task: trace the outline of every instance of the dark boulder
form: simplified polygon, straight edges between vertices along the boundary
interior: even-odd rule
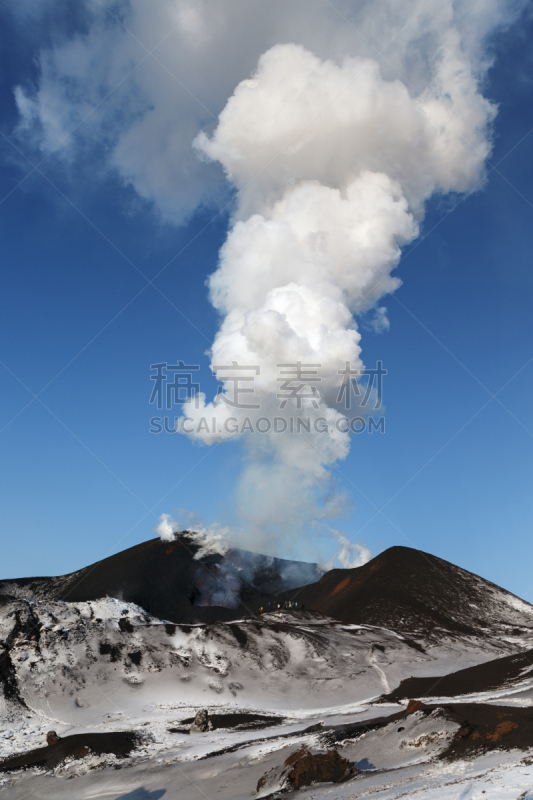
[[[259,781],[257,785],[257,792],[274,791],[284,788],[298,789],[319,782],[341,783],[359,773],[352,763],[340,756],[336,750],[330,750],[325,753],[312,753],[306,749],[301,749],[290,755],[286,760],[281,768],[277,767],[266,773]]]
[[[60,739],[55,731],[51,730],[52,731],[47,732],[46,738],[47,744],[48,746],[52,746],[58,743],[59,743]]]
[[[200,710],[196,715],[195,719],[190,728],[190,733],[203,733],[208,731],[212,729],[212,724],[209,718],[208,710]]]

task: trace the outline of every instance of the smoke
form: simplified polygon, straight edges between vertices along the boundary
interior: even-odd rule
[[[370,326],[372,330],[377,333],[381,333],[390,330],[390,323],[387,317],[387,307],[379,307],[375,309],[373,317],[370,322]]]
[[[196,513],[178,508],[174,517],[165,513],[160,515],[158,524],[154,529],[163,542],[174,541],[178,534],[194,546],[193,562],[197,562],[193,570],[193,591],[190,599],[192,604],[203,606],[218,606],[236,609],[251,592],[278,593],[312,583],[319,579],[325,570],[319,564],[285,560],[235,548],[235,534],[228,528],[215,524],[207,526]]]
[[[142,0],[126,0],[104,4],[78,0],[75,15],[67,4],[23,0],[5,7],[17,23],[19,34],[34,46],[36,41],[50,43],[35,53],[36,74],[14,90],[19,112],[18,136],[47,154],[53,151],[71,170],[89,168],[93,184],[97,175],[118,176],[166,220],[181,223],[200,205],[227,199],[220,170],[197,161],[190,145],[200,130],[213,122],[237,85],[252,72],[260,55],[278,43],[297,42],[326,62],[340,64],[347,55],[375,59],[386,79],[402,81],[413,96],[421,96],[433,81],[431,91],[443,100],[455,73],[482,78],[488,68],[487,37],[516,18],[526,1],[472,0],[468,3],[446,0],[431,4],[424,0],[382,0],[365,1],[284,0],[254,3],[244,0],[161,0],[151,5]],[[257,174],[266,164],[253,139],[246,157]],[[446,53],[450,54],[448,73],[441,69],[442,87],[436,86],[434,65]],[[268,120],[278,128],[277,139],[284,137],[277,106]],[[268,173],[278,178],[277,164],[268,165]],[[352,152],[359,146],[358,139],[348,143]],[[273,125],[264,126],[265,139]]]
[[[207,527],[196,513],[185,509],[176,509],[176,518],[166,513],[162,513],[159,518],[159,523],[153,530],[163,542],[174,541],[179,533],[186,533],[187,540],[197,547],[192,560],[201,562],[205,557],[215,555],[224,556],[229,548],[228,538],[232,531],[215,523]],[[219,561],[214,561],[207,567],[203,564],[199,564],[194,571],[194,589],[191,601],[195,606],[219,606],[227,608],[237,608],[241,603],[240,593],[243,586],[243,577],[239,568],[224,558]]]
[[[175,522],[170,515],[164,513],[159,516],[159,523],[153,530],[160,538],[164,542],[169,542],[175,540],[178,529]]]
[[[364,545],[350,542],[345,536],[336,529],[330,528],[329,531],[337,541],[341,548],[337,553],[332,560],[323,566],[324,571],[332,570],[337,559],[343,569],[350,569],[364,565],[372,558],[372,552]]]
[[[159,518],[159,524],[152,530],[165,542],[174,541],[178,532],[186,532],[188,537],[198,548],[194,556],[195,561],[209,555],[224,555],[230,547],[231,529],[218,523],[206,525],[199,515],[195,512],[184,509],[176,509],[175,518],[168,514],[162,513]]]
[[[238,608],[241,603],[241,590],[243,586],[243,580],[237,569],[229,562],[224,560],[213,565],[209,572],[205,568],[197,567],[194,580],[196,589],[194,605],[205,606],[219,606],[227,608]]]
[[[350,432],[340,424],[343,410],[340,400],[344,364],[363,372],[357,316],[376,306],[372,327],[379,332],[389,328],[385,307],[377,303],[401,284],[393,272],[401,257],[401,247],[417,238],[426,200],[434,193],[465,192],[483,181],[485,160],[490,151],[489,128],[496,109],[483,97],[457,30],[451,24],[442,32],[441,46],[429,65],[425,88],[414,92],[399,78],[385,78],[375,60],[353,57],[337,62],[321,59],[299,44],[275,45],[261,56],[252,77],[239,83],[222,111],[212,136],[200,133],[193,144],[202,157],[219,162],[238,193],[233,223],[221,252],[218,269],[209,280],[210,300],[223,319],[212,346],[212,368],[224,389],[211,403],[203,396],[184,405],[184,415],[193,421],[190,436],[206,444],[237,438],[247,431],[247,460],[240,483],[237,508],[252,530],[271,533],[287,522],[298,530],[308,522],[340,514],[345,504],[333,485],[330,467],[349,454]],[[304,386],[303,400],[287,391],[294,381]],[[295,418],[311,419],[310,430],[294,427]],[[245,385],[245,392],[236,408],[237,391]],[[214,421],[209,430],[199,422],[204,418]],[[342,559],[352,558],[344,545]],[[257,434],[260,421],[267,433]]]
[[[325,3],[321,0],[271,0],[259,4],[241,0],[162,0],[153,6],[139,0],[103,5],[79,1],[79,24],[50,25],[45,14],[42,25],[63,32],[35,57],[39,72],[35,83],[14,88],[20,118],[16,133],[25,143],[58,160],[96,175],[117,176],[165,220],[181,224],[199,207],[224,203],[235,193],[234,213],[216,272],[209,279],[210,300],[222,319],[211,350],[211,365],[223,388],[215,402],[203,396],[183,408],[191,438],[205,445],[244,437],[245,461],[236,496],[236,514],[264,551],[276,550],[274,534],[290,532],[293,543],[307,526],[346,514],[351,502],[332,477],[332,467],[347,457],[351,444],[339,392],[344,378],[338,373],[347,363],[356,375],[364,369],[360,327],[379,334],[390,327],[383,298],[401,285],[394,272],[404,246],[418,237],[430,196],[469,191],[482,184],[496,108],[479,91],[490,63],[488,44],[491,34],[513,20],[525,4],[486,0],[426,2],[422,0]],[[175,534],[172,518],[163,516],[155,531],[166,541]],[[14,13],[23,29],[35,5],[22,0]],[[354,397],[350,416],[364,415],[360,395]],[[308,366],[294,382],[285,365]],[[300,382],[306,399],[286,395]],[[249,388],[235,408],[235,389]],[[235,377],[255,379],[239,385]]]
[[[187,531],[189,536],[199,548],[194,557],[197,560],[205,556],[214,554],[225,555],[230,546],[228,540],[231,533],[230,529],[217,523],[210,525]]]

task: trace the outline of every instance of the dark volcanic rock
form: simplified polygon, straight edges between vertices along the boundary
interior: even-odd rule
[[[343,758],[334,750],[330,750],[325,753],[312,754],[306,749],[301,749],[290,755],[286,760],[282,768],[275,768],[266,773],[259,781],[257,785],[257,792],[262,792],[271,788],[274,790],[285,787],[294,789],[298,789],[319,782],[326,782],[337,783],[347,780],[359,772],[348,760]]]
[[[283,717],[241,712],[231,712],[221,714],[209,714],[209,721],[213,730],[220,729],[227,729],[252,730],[265,728],[281,724]],[[188,718],[181,721],[179,725],[168,730],[172,733],[188,733],[191,729],[191,724],[196,720],[192,718]]]
[[[532,708],[501,706],[485,703],[453,703],[439,704],[414,701],[416,705],[411,706],[411,713],[421,721],[438,710],[441,717],[456,724],[457,732],[438,757],[450,761],[472,757],[491,750],[530,750],[533,746],[533,712]],[[400,735],[405,730],[401,721],[406,719],[406,711],[388,716],[324,729],[323,742],[330,746],[334,745],[338,746],[350,739],[357,739],[361,734],[393,727]]]
[[[193,722],[190,727],[190,733],[196,733],[198,732],[203,733],[208,731],[212,729],[212,723],[210,722],[209,715],[207,710],[199,710],[196,715]]]
[[[410,699],[405,713],[408,715],[412,714],[419,710],[423,706],[423,702],[419,700]]]
[[[140,741],[140,737],[136,732],[128,731],[121,732],[95,733],[86,733],[63,737],[54,743],[47,746],[29,751],[16,756],[12,756],[0,762],[0,772],[4,772],[35,767],[52,769],[69,757],[78,758],[83,758],[91,752],[97,755],[114,754],[118,757],[127,757]]]
[[[392,547],[359,568],[331,570],[314,583],[309,583],[318,574],[316,565],[277,559],[241,550],[229,550],[224,556],[215,554],[198,557],[199,544],[185,531],[171,543],[155,539],[135,546],[69,575],[53,578],[34,578],[0,581],[0,594],[25,595],[29,598],[74,601],[94,600],[109,595],[138,605],[153,615],[170,623],[186,624],[233,620],[248,614],[258,614],[261,607],[271,611],[278,602],[297,601],[299,609],[323,614],[343,622],[387,627],[404,633],[406,644],[422,649],[416,638],[424,638],[428,643],[443,636],[528,636],[533,634],[533,607],[493,584],[430,554],[406,547]],[[131,631],[131,623],[124,617],[119,624],[125,639]],[[235,637],[245,638],[240,629],[232,627]],[[280,593],[284,587],[291,590]]]
[[[316,782],[328,782],[337,783],[348,779],[358,772],[348,760],[343,758],[334,750],[330,750],[323,754],[312,754],[304,749],[292,755],[285,761],[285,765],[292,767],[287,778],[288,782],[293,788],[298,789]]]
[[[507,656],[467,668],[442,676],[422,677],[405,679],[394,691],[382,698],[385,701],[397,702],[404,699],[415,698],[425,696],[455,697],[463,695],[490,691],[511,686],[523,680],[530,679],[533,675],[533,650],[528,650],[522,653]]]
[[[162,542],[158,538],[137,545],[69,575],[50,578],[28,578],[0,581],[0,595],[16,593],[47,600],[63,600],[71,602],[93,600],[110,596],[138,605],[156,617],[178,623],[225,621],[240,617],[244,614],[257,612],[264,593],[293,588],[314,580],[320,575],[316,564],[284,560],[236,549],[230,550],[224,555],[214,554],[195,559],[200,547],[185,531],[172,542]],[[120,621],[121,630],[125,633],[130,632],[130,623],[125,619]]]
[[[472,756],[491,750],[530,750],[533,746],[533,713],[530,708],[501,706],[479,703],[453,703],[442,707],[460,723],[461,727],[448,748],[442,753],[441,757],[450,760]]]
[[[367,624],[386,627],[407,633],[414,633],[430,640],[441,633],[470,636],[531,634],[533,630],[533,606],[523,602],[524,611],[520,610],[521,601],[510,593],[483,579],[433,555],[407,547],[395,546],[385,551],[364,565],[353,569],[335,569],[324,574],[318,582],[304,587],[296,592],[286,592],[279,596],[279,601],[298,600],[299,607],[304,602],[306,609],[316,611],[346,623]]]

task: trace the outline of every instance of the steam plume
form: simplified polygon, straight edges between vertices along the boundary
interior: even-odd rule
[[[364,545],[350,542],[340,531],[330,528],[330,532],[337,541],[341,548],[336,555],[334,559],[323,567],[325,571],[332,569],[336,559],[340,564],[342,568],[349,569],[361,566],[368,562],[372,557],[371,551]]]
[[[327,420],[328,433],[246,435],[247,457],[239,488],[237,511],[250,530],[264,533],[270,545],[272,529],[286,521],[298,532],[307,522],[340,515],[349,502],[332,483],[330,466],[348,456],[351,435],[336,428],[339,416],[337,369],[349,360],[353,369],[362,369],[360,327],[382,333],[390,327],[383,298],[401,284],[393,273],[403,245],[417,237],[427,199],[434,193],[465,192],[478,185],[490,147],[490,125],[496,109],[478,91],[488,68],[487,41],[493,32],[513,21],[526,3],[498,0],[374,1],[272,0],[256,4],[245,0],[161,0],[152,6],[141,0],[124,0],[116,25],[111,21],[118,7],[80,1],[82,26],[74,32],[73,22],[49,26],[49,4],[11,4],[21,27],[46,19],[47,36],[56,37],[36,58],[38,77],[14,89],[20,119],[15,132],[25,143],[70,165],[88,165],[92,176],[108,171],[129,185],[166,220],[180,225],[202,204],[215,204],[224,196],[221,165],[238,197],[231,228],[210,284],[210,297],[223,320],[212,347],[212,363],[228,397],[233,389],[222,366],[235,362],[261,367],[254,384],[262,409],[240,412],[222,403],[185,407],[185,414],[195,420],[216,417],[216,430],[199,427],[191,435],[206,444],[238,437],[247,418],[304,415]],[[319,363],[316,407],[278,409],[278,363]],[[156,56],[162,68],[137,68],[139,41]],[[217,127],[211,135],[200,132],[220,110]],[[237,433],[223,428],[230,415],[238,417]],[[55,4],[53,14],[63,15],[62,4]],[[354,320],[369,310],[370,320]]]
[[[160,537],[161,541],[166,542],[173,541],[175,538],[175,533],[177,530],[175,523],[170,514],[162,513],[159,518],[159,523],[153,530]]]
[[[426,201],[433,193],[465,192],[482,180],[485,160],[489,152],[488,128],[495,110],[481,94],[458,33],[451,25],[442,35],[442,46],[429,66],[425,86],[415,93],[398,78],[385,80],[376,61],[347,57],[341,64],[321,59],[297,44],[275,45],[261,56],[252,78],[239,83],[220,115],[212,137],[200,133],[194,144],[202,157],[220,162],[239,195],[233,223],[220,254],[219,267],[209,280],[210,300],[223,317],[212,347],[212,369],[223,384],[223,395],[214,402],[187,403],[183,413],[197,422],[191,435],[206,444],[238,437],[246,419],[304,416],[327,420],[327,434],[313,426],[305,435],[270,433],[248,437],[248,459],[240,482],[239,512],[254,529],[271,531],[285,515],[294,526],[342,511],[343,499],[332,492],[330,465],[348,456],[351,435],[336,424],[341,417],[339,368],[348,362],[353,369],[363,370],[359,332],[354,317],[376,306],[384,295],[396,291],[401,281],[391,274],[399,261],[402,246],[417,237]],[[316,364],[312,394],[299,410],[293,402],[279,406],[280,366],[299,362]],[[257,365],[247,404],[260,403],[260,409],[238,409],[223,401],[233,397],[235,382],[227,379],[229,365]],[[376,307],[374,329],[388,329],[385,306]],[[201,426],[201,417],[216,420],[216,429]],[[238,419],[239,425],[227,426],[230,416]]]
[[[230,539],[231,533],[230,529],[217,523],[206,525],[202,519],[194,512],[183,509],[176,509],[176,518],[166,513],[162,513],[159,518],[159,524],[152,529],[163,542],[174,541],[179,531],[186,531],[188,538],[199,546],[194,557],[197,561],[205,556],[215,554],[224,555],[230,546]]]

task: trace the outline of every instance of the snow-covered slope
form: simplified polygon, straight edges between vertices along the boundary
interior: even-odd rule
[[[155,617],[138,605],[113,598],[74,602],[37,598],[22,587],[17,598],[4,595],[0,606],[0,762],[27,753],[29,769],[0,771],[0,784],[5,798],[127,798],[131,800],[212,797],[230,800],[266,795],[264,786],[257,796],[256,787],[263,775],[284,776],[283,762],[299,748],[321,753],[333,748],[361,770],[346,783],[299,790],[301,797],[439,797],[475,797],[464,788],[483,783],[484,797],[506,797],[491,791],[490,774],[499,788],[512,776],[517,788],[512,800],[519,798],[533,736],[529,720],[533,696],[533,665],[528,660],[533,647],[530,606],[479,578],[469,584],[474,588],[441,612],[452,622],[426,634],[419,620],[432,615],[435,592],[419,587],[410,602],[417,613],[418,627],[405,623],[411,573],[400,563],[405,579],[402,617],[397,629],[375,624],[376,614],[391,607],[387,582],[371,582],[379,567],[364,573],[352,569],[337,583],[329,577],[303,590],[324,604],[340,595],[351,581],[334,591],[340,583],[367,575],[369,622],[342,621],[309,609],[278,611],[203,624],[179,624]],[[51,767],[30,752],[46,745],[46,732],[53,729],[66,744],[71,736],[125,731],[136,744],[130,755],[94,746]],[[201,708],[218,715],[214,730],[189,734],[190,722]],[[350,611],[348,595],[341,597],[345,613],[364,615],[364,592]],[[462,591],[463,572],[452,569],[456,591]],[[474,592],[481,607],[469,612]],[[390,589],[393,597],[399,597],[398,583]],[[465,608],[464,626],[456,617]],[[406,708],[412,698],[422,702]],[[484,624],[473,626],[473,616]],[[428,601],[422,608],[423,590]]]
[[[111,599],[82,603],[13,601],[3,607],[0,638],[6,643],[5,659],[10,661],[16,693],[7,704],[24,706],[51,722],[78,725],[101,724],[109,711],[109,697],[117,707],[127,708],[130,720],[143,720],[144,708],[170,704],[173,708],[222,705],[253,707],[281,713],[306,709],[328,708],[367,701],[391,690],[409,675],[425,675],[454,669],[457,664],[469,665],[499,655],[507,645],[464,640],[460,648],[455,642],[423,651],[402,635],[387,629],[339,623],[311,612],[274,612],[255,618],[201,625],[177,625],[152,617],[138,607]]]

